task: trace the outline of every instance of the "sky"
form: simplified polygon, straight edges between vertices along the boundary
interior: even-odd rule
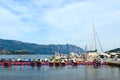
[[[95,28],[99,38],[101,44],[104,51],[110,50],[116,48],[120,48],[120,0],[0,0],[0,38],[3,39],[17,40],[20,41],[33,43],[40,44],[71,44],[76,45],[83,48],[84,49],[86,45],[88,50],[93,49],[94,49],[94,40],[93,33],[94,31],[92,30],[93,26],[93,24]],[[99,44],[97,42],[97,48],[100,50]]]

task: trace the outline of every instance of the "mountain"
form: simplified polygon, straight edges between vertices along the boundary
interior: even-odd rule
[[[120,48],[115,48],[117,49],[113,49],[106,52],[111,52],[109,53],[114,52],[120,52]]]
[[[0,39],[0,53],[2,53],[4,52],[5,55],[5,53],[8,54],[12,53],[10,54],[14,53],[17,54],[18,52],[22,52],[20,53],[25,52],[23,53],[27,52],[29,55],[29,53],[32,54],[30,53],[35,54],[48,54],[46,55],[54,54],[56,52],[65,54],[69,54],[71,52],[79,53],[83,53],[85,51],[83,49],[74,45],[66,44],[67,45],[62,45],[58,44],[58,45],[53,44],[47,45],[40,45],[32,43],[27,43],[19,41],[13,40],[8,40]]]

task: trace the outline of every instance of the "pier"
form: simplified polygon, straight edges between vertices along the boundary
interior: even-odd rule
[[[108,65],[113,66],[115,66],[120,67],[120,61],[108,61]]]

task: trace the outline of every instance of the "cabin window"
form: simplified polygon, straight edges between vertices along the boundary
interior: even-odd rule
[[[110,58],[114,58],[115,56],[116,55],[111,55]]]
[[[120,55],[118,55],[118,58],[120,58]]]
[[[100,55],[100,58],[104,58],[104,55]]]

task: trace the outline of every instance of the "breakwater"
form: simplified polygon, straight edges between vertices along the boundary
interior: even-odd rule
[[[115,66],[120,67],[120,61],[108,61],[108,65],[113,66]]]

